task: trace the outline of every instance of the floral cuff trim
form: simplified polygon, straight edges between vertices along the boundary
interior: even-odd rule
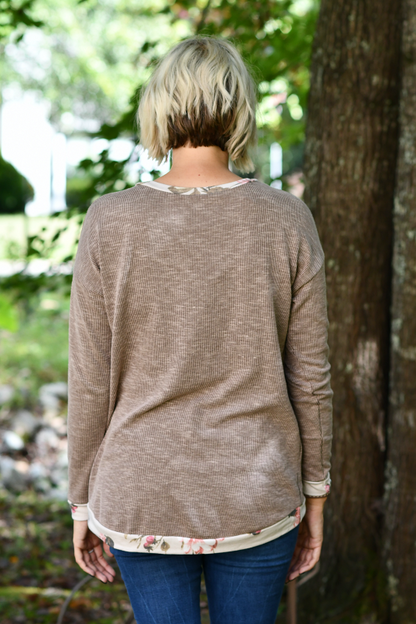
[[[323,481],[317,482],[303,480],[303,492],[306,497],[323,497],[327,496],[330,492],[331,488],[331,481],[330,475],[329,471],[327,477]]]
[[[88,512],[87,503],[85,504],[75,504],[68,500],[67,502],[70,504],[71,508],[71,512],[72,518],[73,520],[82,521],[88,520]]]

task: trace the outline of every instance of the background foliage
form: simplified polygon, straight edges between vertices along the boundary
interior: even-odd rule
[[[38,92],[50,102],[50,120],[57,129],[70,135],[82,133],[109,142],[97,158],[84,160],[68,185],[68,209],[64,215],[72,220],[79,214],[79,226],[88,207],[99,195],[130,187],[140,180],[141,170],[136,167],[135,176],[130,172],[138,157],[137,149],[122,162],[111,157],[111,140],[122,137],[130,138],[136,145],[138,140],[135,118],[139,92],[159,58],[175,43],[194,34],[225,36],[235,44],[251,68],[258,85],[259,95],[258,119],[259,135],[255,176],[269,183],[269,145],[277,140],[284,149],[284,175],[301,167],[302,159],[307,95],[309,87],[308,68],[318,5],[318,0],[269,0],[265,1],[207,0],[189,1],[143,0],[133,3],[128,0],[35,0],[16,7],[15,3],[3,1],[6,24],[0,30],[4,54],[2,62],[2,86],[17,85],[20,89]],[[31,276],[21,273],[2,279],[2,287],[17,300],[43,290],[71,284],[68,275],[45,280],[46,274]],[[27,238],[24,261],[48,257],[48,245],[41,231]],[[72,262],[75,253],[72,249],[61,261]],[[56,230],[56,242],[67,228],[59,226]],[[63,214],[53,213],[51,220],[59,218]]]

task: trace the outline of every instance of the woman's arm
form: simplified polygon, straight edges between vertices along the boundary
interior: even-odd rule
[[[94,207],[90,207],[84,220],[74,265],[70,304],[69,325],[68,396],[68,473],[69,479],[68,498],[74,523],[73,539],[75,560],[83,570],[105,582],[113,580],[115,573],[111,566],[104,559],[101,539],[88,529],[88,491],[91,468],[106,431],[109,411],[111,334],[101,283],[98,235]],[[111,557],[108,545],[104,544],[104,551]]]
[[[84,219],[74,266],[71,290],[69,322],[68,385],[68,475],[69,481],[68,498],[73,506],[80,506],[73,514],[76,519],[83,520],[82,508],[88,501],[88,488],[91,468],[106,431],[108,419],[110,383],[111,330],[108,319],[101,282],[99,248],[95,207],[91,205]]]
[[[298,422],[302,445],[302,474],[305,495],[314,496],[324,496],[329,493],[330,485],[329,475],[332,443],[332,401],[333,393],[330,383],[330,364],[328,360],[328,326],[325,271],[324,262],[310,280],[293,290],[292,305],[284,355],[285,374],[290,398]]]
[[[324,498],[306,498],[306,513],[302,521],[299,526],[299,531],[297,541],[286,579],[286,582],[292,581],[300,575],[312,569],[320,559],[323,540],[323,534],[324,520],[323,513],[324,505],[327,499],[325,496]]]
[[[73,525],[73,535],[74,555],[76,563],[87,573],[106,583],[107,581],[112,582],[115,576],[115,571],[104,558],[102,549],[103,547],[108,556],[113,557],[115,556],[110,552],[108,544],[103,544],[98,536],[91,532],[88,527],[87,520],[81,521],[74,520]]]
[[[321,266],[315,274],[293,290],[291,314],[286,343],[284,365],[289,394],[298,423],[302,442],[302,467],[303,491],[306,498],[306,513],[299,527],[299,533],[294,553],[287,575],[287,582],[312,569],[319,560],[322,548],[324,520],[323,512],[331,484],[330,474],[332,441],[332,401],[333,393],[330,383],[330,364],[328,360],[328,325],[325,268],[324,259]]]

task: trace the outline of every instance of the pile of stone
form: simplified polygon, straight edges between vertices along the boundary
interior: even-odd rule
[[[66,427],[67,385],[64,381],[42,385],[39,390],[35,409],[31,410],[13,407],[16,390],[10,385],[0,386],[0,486],[10,491],[18,493],[30,488],[49,498],[57,498],[66,501],[68,480],[67,473],[67,431]]]

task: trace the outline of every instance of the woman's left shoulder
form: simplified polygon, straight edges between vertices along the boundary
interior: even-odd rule
[[[86,214],[91,213],[90,217],[101,220],[106,217],[110,217],[115,211],[119,215],[122,210],[133,206],[137,207],[137,202],[141,194],[141,190],[139,185],[132,186],[133,187],[119,191],[112,192],[101,196],[95,199],[90,206]]]

